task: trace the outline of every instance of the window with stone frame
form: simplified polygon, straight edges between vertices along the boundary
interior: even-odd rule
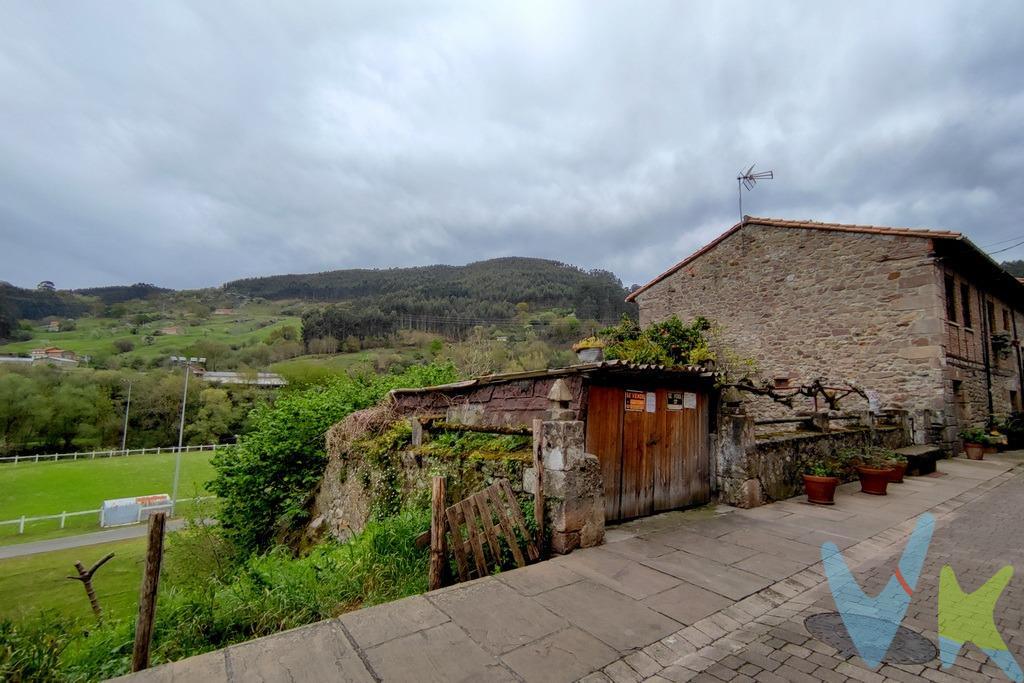
[[[986,309],[988,321],[988,331],[989,335],[994,334],[996,329],[996,320],[995,305],[993,301],[989,300],[986,303]]]
[[[1002,329],[1005,331],[1010,331],[1011,327],[1010,317],[1009,310],[1003,306],[1002,311]]]
[[[968,284],[962,283],[960,287],[961,308],[963,324],[965,328],[972,328],[972,319],[970,303],[970,288]]]
[[[950,275],[945,275],[946,310],[948,322],[957,322],[956,307],[956,300],[954,278]]]

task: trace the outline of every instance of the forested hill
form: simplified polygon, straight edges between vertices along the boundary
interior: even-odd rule
[[[1016,277],[1024,277],[1024,260],[1017,260],[1013,261],[1008,261],[1001,263],[1001,266],[1012,275]]]
[[[313,274],[272,276],[239,280],[224,284],[224,290],[255,297],[331,302],[360,301],[360,306],[373,306],[385,314],[396,314],[491,319],[513,317],[517,303],[524,302],[535,308],[561,308],[574,310],[578,317],[612,320],[635,309],[624,301],[627,291],[613,273],[601,270],[588,271],[560,262],[533,258],[509,257],[477,262],[462,266],[440,265],[408,268],[339,270]]]

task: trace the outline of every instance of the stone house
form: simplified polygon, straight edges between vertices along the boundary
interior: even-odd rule
[[[783,387],[817,378],[854,382],[877,395],[878,408],[902,409],[909,413],[915,443],[941,443],[956,453],[958,431],[966,425],[981,426],[1020,410],[1023,393],[1020,335],[1024,330],[1024,287],[959,232],[839,224],[746,217],[740,223],[628,296],[638,304],[643,326],[675,315],[685,320],[702,315],[720,324],[722,342],[756,362],[763,377]]]

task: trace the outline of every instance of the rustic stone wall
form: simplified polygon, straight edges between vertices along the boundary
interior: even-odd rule
[[[376,496],[397,494],[396,506],[412,503],[429,505],[432,475],[444,475],[447,479],[450,499],[456,500],[482,489],[499,479],[507,479],[516,493],[522,493],[523,471],[532,461],[532,451],[505,454],[499,457],[473,455],[466,457],[450,456],[409,447],[381,457],[367,457],[361,446],[361,439],[382,433],[398,416],[387,407],[378,407],[355,412],[333,427],[327,434],[328,462],[313,504],[312,520],[306,535],[312,539],[328,534],[342,541],[361,530],[371,516]]]
[[[942,441],[954,451],[958,449],[957,432],[965,426],[985,426],[989,415],[989,403],[991,399],[992,415],[999,421],[1020,408],[1022,397],[1020,347],[1015,345],[1000,352],[991,345],[992,333],[1006,333],[1011,339],[1024,332],[1024,319],[1007,301],[977,287],[978,283],[946,264],[941,270],[944,290],[947,276],[952,280],[955,318],[945,322],[945,344],[947,356],[947,366],[945,371],[946,403],[945,420],[941,426]],[[970,324],[965,324],[964,303],[970,312]],[[966,284],[969,293],[968,300],[964,302],[962,288]],[[992,317],[988,310],[989,301],[992,305]]]
[[[544,419],[550,404],[547,397],[557,378],[542,377],[503,383],[478,386],[441,392],[412,393],[395,395],[394,409],[401,415],[446,415],[449,421],[475,425],[502,426],[519,426],[530,425],[533,419]],[[583,378],[578,375],[561,377],[572,394],[570,409],[578,411],[584,410]]]
[[[747,508],[793,497],[803,492],[802,474],[809,465],[827,458],[840,449],[871,445],[898,448],[909,444],[909,429],[898,426],[872,426],[856,424],[824,432],[799,431],[760,439],[754,437],[752,417],[745,415],[729,415],[723,417],[721,428],[717,461],[717,481],[719,500],[724,503]]]
[[[944,373],[945,326],[940,269],[936,266],[928,239],[748,224],[686,267],[660,281],[637,297],[643,326],[676,315],[685,320],[702,314],[720,325],[723,344],[755,360],[766,379],[787,378],[794,386],[820,376],[836,381],[849,380],[879,394],[880,407],[912,410],[916,441],[927,440],[932,421],[945,422]],[[754,401],[756,415],[772,413],[769,402]]]
[[[596,456],[584,452],[585,436],[585,422],[571,419],[567,420],[548,420],[540,423],[541,462],[544,469],[542,486],[545,499],[545,518],[552,551],[559,554],[566,554],[577,548],[584,548],[600,545],[604,537],[605,508],[603,494],[603,480],[600,464]],[[523,471],[523,485],[527,492],[534,493],[536,472],[532,466]]]

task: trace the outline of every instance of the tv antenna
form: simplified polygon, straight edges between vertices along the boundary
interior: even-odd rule
[[[741,170],[737,177],[737,182],[739,206],[739,214],[740,222],[743,222],[742,197],[742,193],[744,187],[749,191],[753,189],[758,180],[768,180],[773,179],[773,170],[754,172],[755,163],[750,166],[745,172]]]

